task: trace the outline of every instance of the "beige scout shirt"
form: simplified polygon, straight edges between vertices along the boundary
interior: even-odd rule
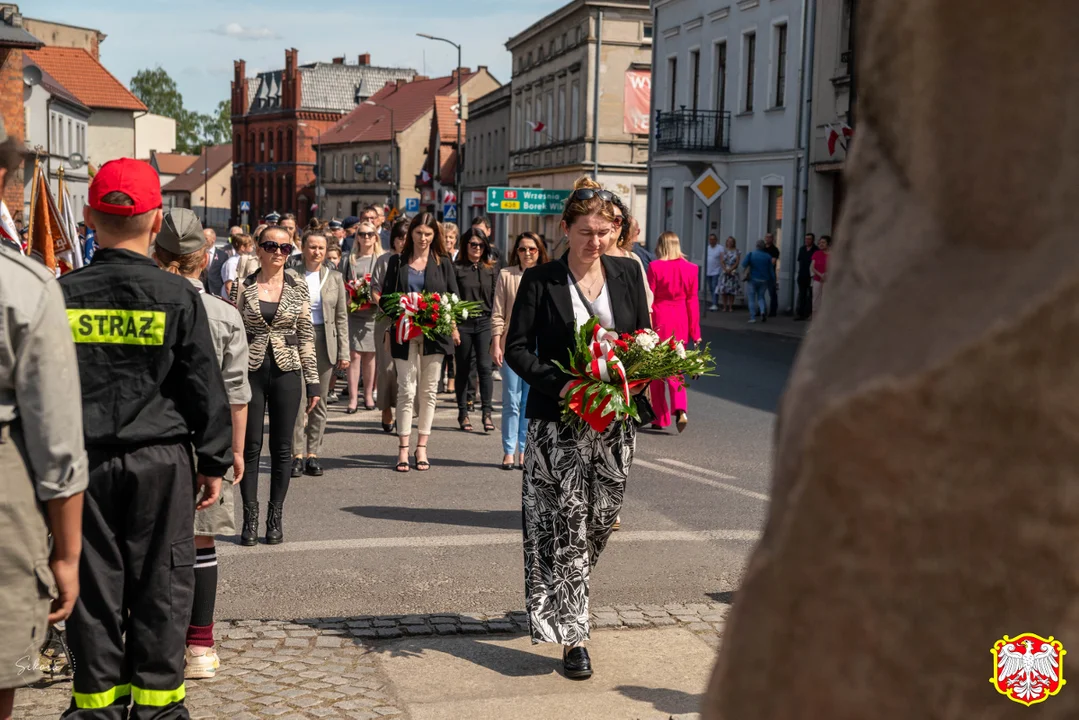
[[[0,248],[0,424],[21,420],[29,473],[39,502],[70,496],[87,489],[88,465],[84,445],[78,365],[62,292],[51,272],[34,261],[5,248]],[[0,471],[0,481],[11,474]]]
[[[229,405],[245,405],[250,402],[251,394],[248,378],[248,346],[245,329],[239,312],[230,302],[206,293],[200,280],[188,278],[200,293],[207,315],[211,336],[221,367]]]

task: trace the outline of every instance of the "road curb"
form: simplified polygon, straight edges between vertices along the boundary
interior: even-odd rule
[[[348,638],[366,641],[395,640],[400,638],[444,635],[481,635],[520,634],[528,632],[527,615],[523,610],[491,613],[441,613],[402,615],[361,615],[350,617],[305,618],[289,620],[271,619],[239,619],[216,622],[215,628],[225,648],[233,641],[268,640],[285,641],[291,647],[316,646],[331,647],[335,638]],[[592,630],[621,630],[681,626],[695,633],[714,635],[722,631],[730,604],[703,603],[660,605],[624,605],[594,608],[591,615]]]

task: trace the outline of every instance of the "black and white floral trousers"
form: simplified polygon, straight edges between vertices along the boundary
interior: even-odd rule
[[[531,420],[528,427],[523,480],[523,516],[526,604],[532,643],[547,642],[572,645],[589,639],[589,580],[591,570],[605,546],[622,506],[624,491],[635,448],[636,428],[629,422],[614,422],[601,434],[582,424]]]

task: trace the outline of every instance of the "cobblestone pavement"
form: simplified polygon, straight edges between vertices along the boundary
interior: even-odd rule
[[[516,634],[528,631],[524,612],[418,615],[399,615],[322,618],[295,620],[241,620],[221,622],[215,626],[222,666],[214,680],[187,681],[187,706],[193,718],[227,718],[231,720],[339,718],[370,720],[385,717],[407,717],[395,699],[393,688],[379,667],[380,643],[408,636]],[[593,608],[592,627],[598,632],[674,626],[683,626],[717,649],[730,605],[719,602],[678,605],[626,605]],[[57,718],[70,702],[70,683],[61,681],[17,692],[14,719]]]

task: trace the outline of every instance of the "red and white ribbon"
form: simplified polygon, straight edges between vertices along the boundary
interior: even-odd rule
[[[398,344],[405,344],[421,334],[422,330],[413,322],[413,318],[419,311],[419,304],[421,297],[419,293],[412,292],[402,296],[399,302],[400,312],[396,320],[395,329]]]
[[[615,346],[606,338],[612,334],[597,324],[594,329],[591,350],[592,359],[589,364],[589,370],[587,374],[593,379],[607,383],[620,384],[623,392],[623,399],[627,404],[630,400],[630,391],[624,367],[615,350]]]

